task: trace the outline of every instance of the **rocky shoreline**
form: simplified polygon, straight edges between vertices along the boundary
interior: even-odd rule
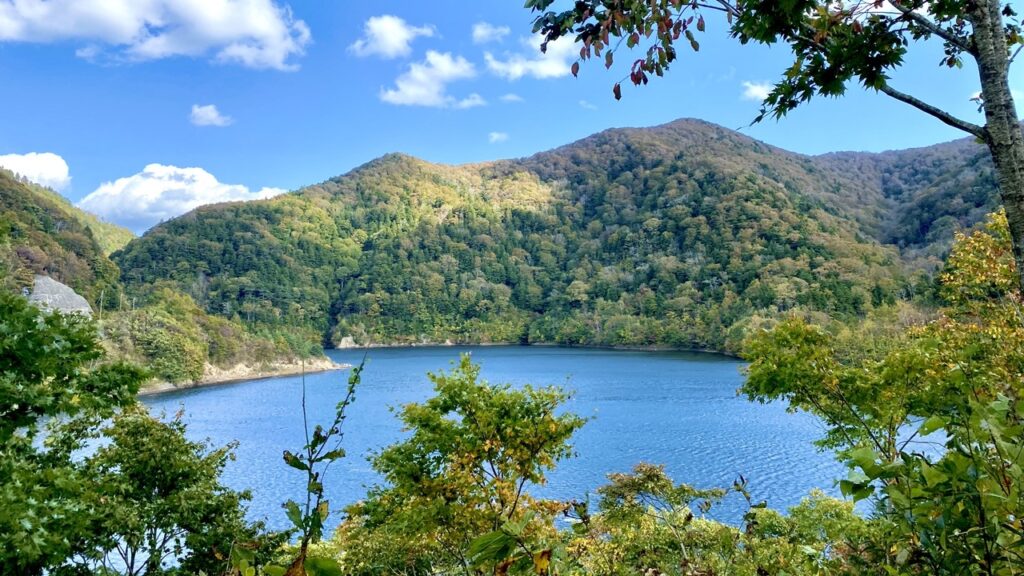
[[[203,387],[242,381],[296,375],[303,373],[314,373],[347,369],[352,367],[348,364],[339,364],[326,357],[308,359],[304,361],[272,362],[256,366],[241,364],[228,368],[221,368],[207,363],[202,379],[194,382],[176,384],[163,381],[154,381],[143,386],[139,393],[140,397],[194,388]]]

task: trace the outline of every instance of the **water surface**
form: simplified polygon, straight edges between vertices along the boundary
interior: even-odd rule
[[[428,398],[433,391],[425,373],[449,369],[460,353],[471,353],[474,361],[482,365],[482,377],[492,382],[562,386],[576,393],[566,409],[591,419],[572,439],[579,456],[562,462],[542,490],[544,496],[568,499],[582,497],[605,482],[608,472],[627,471],[641,461],[663,464],[674,479],[701,487],[730,486],[740,473],[747,477],[755,500],[766,499],[771,507],[784,509],[794,505],[814,487],[835,494],[834,479],[844,476],[843,467],[811,444],[824,433],[820,422],[809,415],[787,413],[783,404],[754,404],[735,394],[742,381],[740,361],[712,354],[502,346],[373,349],[368,352],[369,361],[346,424],[344,446],[349,456],[332,467],[325,486],[333,507],[360,499],[368,486],[378,481],[366,457],[402,437],[401,425],[390,408]],[[154,411],[172,414],[183,408],[192,438],[208,438],[218,445],[238,440],[237,460],[229,463],[224,480],[233,488],[253,490],[252,514],[279,528],[287,525],[280,503],[303,495],[303,475],[282,463],[283,449],[298,450],[304,442],[300,405],[301,378],[283,377],[168,393],[143,400]],[[329,423],[334,406],[343,393],[347,372],[329,372],[306,376],[307,404],[311,423]],[[714,516],[732,522],[739,520],[742,504],[735,498],[723,504]],[[328,351],[330,357],[339,362],[358,364],[365,351]]]

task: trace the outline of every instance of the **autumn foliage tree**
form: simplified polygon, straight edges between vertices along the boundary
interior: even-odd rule
[[[795,59],[768,95],[756,120],[782,116],[816,96],[842,96],[853,81],[907,104],[984,142],[992,154],[1012,238],[1020,285],[1024,287],[1024,141],[1008,79],[1011,65],[1023,46],[1019,20],[1012,6],[999,0],[782,0],[580,0],[564,11],[551,10],[555,0],[527,0],[526,7],[539,13],[533,28],[544,36],[543,50],[549,42],[568,35],[581,45],[580,59],[601,58],[607,68],[614,66],[614,56],[623,48],[646,47],[646,52],[629,64],[629,82],[645,86],[652,76],[663,76],[683,50],[700,50],[697,34],[710,26],[704,16],[721,16],[731,35],[742,43],[788,44]],[[944,52],[941,65],[957,69],[972,60],[978,69],[985,124],[974,124],[894,86],[892,77],[912,48],[918,48],[929,40],[941,42]],[[613,86],[614,97],[621,98],[621,82]],[[579,72],[579,61],[571,67],[574,74]]]
[[[1024,574],[1024,500],[1020,492],[1024,479],[1024,403],[1020,400],[1024,378],[1024,323],[1021,316],[1021,299],[1005,215],[992,215],[984,230],[959,235],[941,278],[945,306],[935,321],[907,329],[896,346],[878,357],[844,355],[841,344],[826,331],[795,318],[752,338],[748,350],[751,363],[743,393],[756,400],[783,400],[821,416],[829,431],[822,444],[838,449],[852,470],[849,478],[840,483],[841,490],[857,499],[875,497],[879,505],[878,525],[883,528],[871,564],[884,564],[895,574]]]

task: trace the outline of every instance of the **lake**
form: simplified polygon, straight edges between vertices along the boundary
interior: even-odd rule
[[[814,487],[835,495],[834,479],[845,477],[845,470],[830,454],[817,451],[812,442],[823,435],[822,423],[806,413],[787,413],[783,404],[760,405],[735,394],[742,382],[741,361],[713,354],[579,349],[547,347],[496,346],[492,347],[430,347],[327,351],[333,360],[356,365],[366,352],[368,363],[344,429],[347,458],[333,465],[324,485],[333,509],[361,498],[367,487],[378,480],[366,457],[402,437],[401,427],[391,408],[428,398],[433,391],[425,373],[449,369],[460,353],[470,353],[487,381],[517,384],[560,385],[576,393],[565,408],[591,419],[572,439],[578,456],[562,462],[539,493],[548,497],[581,499],[606,481],[607,473],[630,470],[637,462],[663,463],[673,479],[700,487],[727,487],[743,473],[755,500],[766,499],[772,508],[784,509],[794,505]],[[264,518],[276,529],[287,525],[280,503],[303,495],[303,475],[282,463],[283,449],[299,450],[304,442],[300,404],[301,380],[298,376],[267,379],[173,392],[143,399],[155,414],[184,411],[190,437],[221,445],[237,439],[237,460],[229,463],[224,476],[229,487],[252,490],[251,517]],[[311,423],[329,423],[348,376],[348,371],[306,375],[307,401]],[[743,508],[737,497],[722,504],[713,517],[738,523]]]

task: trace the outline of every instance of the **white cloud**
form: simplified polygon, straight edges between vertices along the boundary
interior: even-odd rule
[[[579,106],[585,109],[590,110],[597,110],[598,108],[596,105],[586,100],[580,100],[579,102]]]
[[[453,107],[460,109],[465,109],[482,106],[486,106],[487,102],[483,97],[476,93],[471,93],[470,95],[456,103]]]
[[[509,139],[509,135],[504,132],[490,132],[488,135],[488,140],[491,144],[503,142],[507,141]]]
[[[215,105],[200,105],[194,104],[191,109],[190,119],[191,123],[197,126],[209,126],[224,127],[233,123],[233,117],[222,115]]]
[[[472,38],[474,43],[478,44],[482,44],[490,42],[501,42],[511,31],[508,26],[495,26],[486,22],[479,22],[473,25],[472,32]]]
[[[61,156],[50,152],[38,153],[33,152],[25,154],[14,154],[0,155],[0,166],[9,170],[37,184],[59,191],[68,187],[71,181],[68,164]]]
[[[505,59],[499,59],[489,52],[485,53],[485,60],[490,71],[500,77],[510,80],[516,80],[525,76],[542,79],[560,77],[570,74],[571,64],[578,56],[578,49],[572,41],[565,38],[550,42],[547,47],[547,51],[542,53],[539,48],[543,38],[539,35],[535,35],[529,38],[522,38],[521,43],[527,49],[527,53],[506,54]]]
[[[522,102],[525,100],[517,94],[513,93],[509,93],[500,97],[500,101],[508,103],[517,103]]]
[[[411,42],[419,36],[432,37],[435,32],[433,26],[410,26],[401,18],[391,15],[383,15],[369,18],[364,25],[364,36],[352,44],[349,49],[358,56],[364,57],[373,55],[388,59],[407,56],[411,53]]]
[[[278,188],[263,188],[253,192],[246,186],[221,183],[212,174],[201,168],[186,168],[157,164],[149,164],[139,173],[110,182],[104,183],[78,203],[79,207],[140,233],[158,223],[183,214],[199,206],[218,202],[251,200],[268,198],[286,192]]]
[[[81,41],[89,43],[76,51],[77,56],[90,60],[106,55],[115,60],[139,61],[178,56],[200,57],[211,53],[217,62],[240,64],[251,68],[294,69],[298,66],[289,62],[292,57],[302,55],[311,38],[309,28],[303,21],[294,18],[289,7],[269,0],[82,0],[0,0],[0,41],[47,43],[65,41]],[[104,54],[103,45],[109,46],[110,53]]]
[[[745,100],[762,101],[767,98],[772,88],[772,84],[765,82],[758,82],[744,81],[742,84],[743,90],[742,97]]]
[[[474,77],[476,73],[474,66],[463,57],[429,50],[423,62],[410,64],[407,71],[395,80],[396,88],[381,91],[380,98],[385,102],[397,105],[444,107],[458,105],[459,101],[447,94],[447,84],[455,81]]]

